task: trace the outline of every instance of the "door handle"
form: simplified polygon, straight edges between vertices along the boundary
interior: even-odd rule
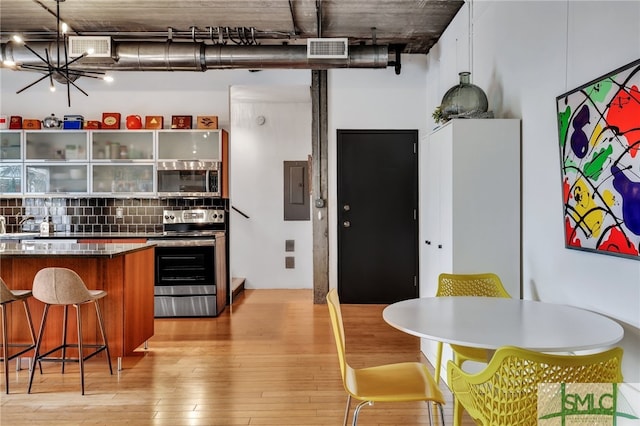
[[[345,228],[349,228],[351,226],[350,221],[344,221],[343,223],[343,227]]]
[[[346,211],[350,211],[350,206],[349,204],[345,204],[343,207],[343,209],[346,213]]]

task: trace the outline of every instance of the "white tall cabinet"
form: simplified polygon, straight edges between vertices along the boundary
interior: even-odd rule
[[[438,276],[441,273],[470,273],[493,272],[499,275],[511,297],[520,298],[521,278],[521,191],[520,172],[521,166],[520,119],[453,119],[420,140],[419,148],[420,200],[419,216],[420,242],[420,297],[435,296]],[[435,364],[436,342],[423,339],[420,347],[431,363]],[[446,381],[446,361],[452,357],[446,344],[441,375]]]

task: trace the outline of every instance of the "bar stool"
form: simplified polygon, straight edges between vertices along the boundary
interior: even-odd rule
[[[4,281],[0,277],[0,308],[2,316],[2,360],[4,365],[5,385],[6,394],[9,394],[9,361],[17,357],[19,362],[19,356],[35,348],[36,344],[35,334],[27,299],[32,296],[32,290],[10,290]],[[13,343],[8,343],[8,338],[7,315],[6,306],[16,301],[22,301],[26,317],[31,339],[31,344]],[[9,347],[22,349],[13,354],[9,355]],[[32,364],[31,369],[34,369]]]
[[[106,296],[106,292],[102,290],[89,290],[76,272],[66,268],[49,267],[39,270],[34,279],[32,292],[35,298],[45,304],[41,325],[36,344],[34,356],[33,365],[37,362],[62,362],[62,374],[66,362],[78,362],[80,367],[81,387],[81,392],[84,396],[84,362],[102,351],[106,352],[110,373],[113,375],[111,361],[103,319],[98,302],[98,300]],[[49,309],[53,305],[64,306],[62,344],[42,354],[40,350]],[[80,306],[88,303],[93,303],[95,307],[100,331],[102,338],[102,344],[84,344],[83,340],[81,311]],[[78,353],[78,358],[67,357],[66,349],[77,345],[67,344],[66,337],[67,331],[67,316],[69,304],[75,307],[76,312],[78,339],[77,347]],[[28,391],[30,394],[35,370],[31,369]],[[59,351],[63,352],[60,357],[48,357],[53,353]],[[90,348],[95,350],[84,356],[84,348]]]

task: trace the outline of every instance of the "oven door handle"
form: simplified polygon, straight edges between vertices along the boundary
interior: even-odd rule
[[[174,256],[170,255],[163,255],[162,254],[161,259],[172,260],[194,260],[200,258],[197,256],[177,255]]]

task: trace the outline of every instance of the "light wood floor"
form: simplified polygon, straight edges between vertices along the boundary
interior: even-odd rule
[[[313,305],[311,290],[245,290],[220,317],[208,319],[158,319],[155,323],[155,335],[149,342],[149,348],[123,360],[123,370],[110,377],[105,358],[99,356],[86,362],[86,395],[81,397],[77,365],[69,365],[63,376],[58,364],[43,364],[44,374],[36,373],[31,394],[26,394],[28,370],[16,371],[12,361],[10,372],[10,394],[0,393],[0,425],[46,424],[51,425],[297,425],[342,425],[346,396],[340,380],[337,356],[326,305]],[[418,340],[387,325],[381,317],[382,305],[342,305],[350,364],[356,367],[391,362],[422,360]],[[362,409],[359,421],[360,426],[420,425],[429,423],[426,403],[379,403]],[[452,425],[451,393],[442,385],[447,397],[444,421]],[[464,425],[474,424],[466,416]]]

